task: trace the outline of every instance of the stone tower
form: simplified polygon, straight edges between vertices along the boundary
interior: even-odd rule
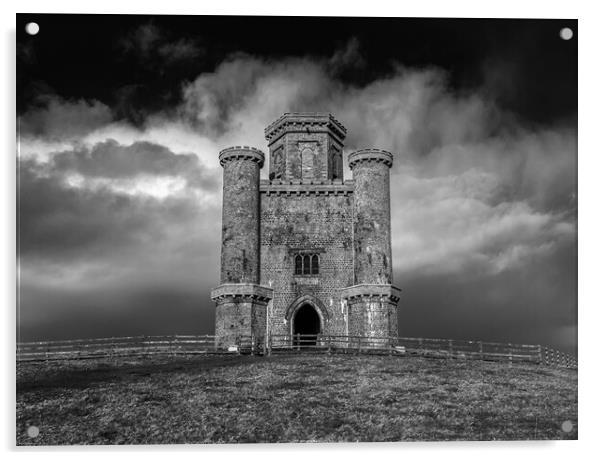
[[[332,115],[320,113],[286,113],[265,129],[269,152],[269,179],[260,181],[260,171],[264,162],[264,153],[251,147],[234,147],[223,150],[219,157],[224,170],[222,230],[221,285],[212,291],[212,298],[216,303],[216,340],[219,347],[234,345],[239,336],[253,336],[260,343],[267,335],[325,334],[378,337],[397,336],[397,307],[400,291],[392,285],[392,272],[389,171],[393,160],[392,153],[377,149],[365,149],[350,153],[348,160],[354,179],[343,181],[343,144],[347,131]]]

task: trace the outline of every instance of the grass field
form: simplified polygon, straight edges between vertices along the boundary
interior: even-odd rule
[[[119,362],[97,361],[76,361],[57,363],[19,364],[17,368],[17,444],[22,445],[300,442],[476,440],[577,439],[577,373],[573,370],[554,369],[527,364],[505,364],[473,361],[357,355],[313,355],[303,354],[266,357],[226,356],[168,359],[123,359]],[[30,437],[27,429],[33,426],[39,428],[39,436]]]

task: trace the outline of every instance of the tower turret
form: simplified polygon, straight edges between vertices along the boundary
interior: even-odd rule
[[[314,181],[343,180],[343,165],[342,158],[343,144],[346,134],[346,130],[341,123],[328,113],[286,113],[264,129],[270,152],[270,163],[269,180],[299,181],[306,182]]]
[[[221,283],[257,283],[259,279],[259,186],[260,170],[264,163],[264,153],[254,147],[229,147],[219,153],[220,164],[223,168],[222,240],[221,257]]]
[[[250,147],[237,147],[226,148],[218,156],[223,169],[222,244],[221,257],[221,285],[212,291],[211,296],[216,303],[216,340],[218,347],[235,346],[240,337],[252,337],[259,343],[264,339],[266,320],[266,305],[272,297],[272,288],[259,286],[259,175],[264,162],[264,154],[260,150]]]
[[[401,292],[392,283],[391,223],[390,216],[390,185],[389,170],[393,162],[393,155],[389,152],[378,149],[363,149],[349,154],[349,165],[353,172],[354,188],[354,211],[353,228],[354,250],[354,285],[344,289],[342,295],[349,305],[349,324],[352,335],[377,336],[397,336],[397,303]]]
[[[354,185],[354,245],[355,251],[354,274],[355,284],[392,284],[391,249],[390,196],[390,183],[389,170],[392,165],[393,158],[392,154],[386,151],[377,149],[364,149],[352,153],[349,157],[349,166],[353,172]]]

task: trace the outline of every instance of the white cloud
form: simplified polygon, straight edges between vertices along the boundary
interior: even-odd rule
[[[65,185],[72,188],[96,191],[102,189],[109,189],[118,194],[131,195],[141,195],[155,198],[162,199],[187,193],[187,183],[185,179],[176,177],[159,177],[148,175],[144,175],[134,178],[129,178],[119,179],[98,177],[92,178],[88,178],[80,174],[68,174],[64,179]]]
[[[468,271],[476,274],[495,273],[517,267],[533,258],[550,253],[559,245],[572,241],[575,231],[574,223],[563,221],[563,215],[558,213],[545,213],[535,210],[524,201],[509,201],[495,202],[498,185],[497,181],[489,175],[479,175],[472,170],[459,176],[424,178],[401,174],[397,176],[399,185],[394,187],[393,236],[395,269],[402,277]]]

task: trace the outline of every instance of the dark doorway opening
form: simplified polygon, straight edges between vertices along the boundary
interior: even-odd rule
[[[315,346],[317,342],[317,336],[320,332],[320,318],[316,310],[309,304],[303,304],[297,311],[294,316],[293,325],[294,345],[297,346],[304,347]]]

